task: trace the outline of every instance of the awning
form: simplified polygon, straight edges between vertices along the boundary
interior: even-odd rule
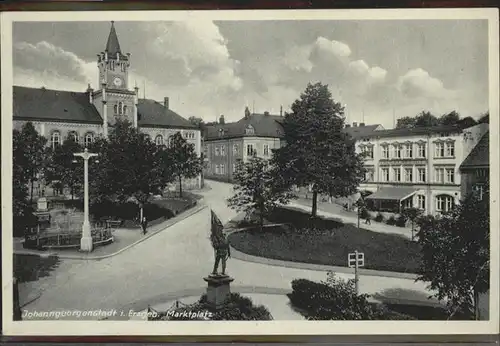
[[[416,193],[419,189],[399,187],[385,187],[370,195],[365,198],[367,200],[378,200],[376,199],[383,200],[403,200],[410,197]]]

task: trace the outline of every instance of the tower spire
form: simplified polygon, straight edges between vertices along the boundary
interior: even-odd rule
[[[120,46],[116,32],[114,25],[114,21],[111,21],[111,26],[110,33],[108,37],[107,45],[106,46],[106,50],[110,56],[116,56],[118,52],[119,53],[121,54],[121,50]]]

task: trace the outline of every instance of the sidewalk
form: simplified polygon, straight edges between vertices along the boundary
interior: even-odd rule
[[[18,238],[14,238],[13,250],[14,254],[23,255],[36,255],[44,257],[56,256],[62,259],[95,260],[99,260],[114,256],[138,244],[177,223],[193,215],[207,207],[202,198],[200,199],[196,206],[170,219],[164,221],[148,228],[146,235],[143,234],[141,229],[118,228],[113,231],[114,242],[108,245],[96,247],[91,253],[83,253],[76,249],[58,250],[60,249],[51,249],[44,251],[25,249],[23,247],[22,239]]]
[[[357,228],[358,219],[356,214],[343,210],[342,206],[332,203],[318,201],[318,215],[339,219],[344,223],[349,224],[354,224]],[[365,224],[365,220],[360,220],[360,227],[364,229],[380,233],[385,233],[399,235],[411,240],[411,228],[393,226],[371,220],[371,224]],[[288,204],[287,206],[299,208],[306,211],[311,212],[312,204],[312,200],[310,199],[299,198]]]

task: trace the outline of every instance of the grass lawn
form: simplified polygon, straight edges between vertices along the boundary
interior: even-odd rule
[[[17,278],[19,283],[34,281],[36,281],[40,278],[50,275],[50,272],[54,270],[59,264],[60,259],[56,256],[43,257],[34,255],[14,255],[13,260],[13,264],[14,274]]]
[[[310,228],[311,222],[307,213],[287,208],[279,208],[268,218],[268,222],[281,223],[288,223],[288,225],[264,228],[261,232],[257,227],[230,234],[229,239],[232,246],[237,250],[247,254],[274,259],[307,263],[340,266],[347,266],[348,253],[356,251],[364,252],[365,258],[365,268],[369,269],[399,272],[416,273],[420,262],[420,250],[418,244],[395,235],[379,233],[357,228],[337,221],[326,219],[318,219],[314,220],[315,228]]]

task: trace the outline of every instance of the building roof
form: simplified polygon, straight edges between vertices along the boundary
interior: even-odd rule
[[[445,126],[441,124],[440,126],[426,127],[403,128],[395,129],[388,129],[372,131],[371,134],[367,134],[366,137],[388,138],[393,137],[422,136],[440,133],[461,133],[464,128],[459,126],[453,125],[449,125]]]
[[[13,117],[17,120],[42,121],[67,122],[70,123],[83,123],[102,124],[103,121],[96,108],[89,101],[89,96],[87,93],[53,90],[42,88],[32,88],[17,86],[13,86]]]
[[[485,167],[489,167],[489,131],[487,131],[476,145],[463,162],[460,166],[461,171],[463,169]]]
[[[156,101],[148,99],[139,99],[138,108],[138,125],[141,127],[152,127],[175,128],[181,128],[198,129],[198,127],[194,125],[186,119],[173,111],[167,108],[162,104]]]
[[[378,124],[375,125],[365,125],[353,127],[348,127],[344,128],[345,132],[352,136],[350,137],[356,138],[354,139],[359,138],[371,136],[374,131],[380,131],[376,129],[382,126]]]
[[[283,138],[283,129],[280,123],[284,118],[278,115],[253,113],[249,116],[243,118],[236,122],[221,124],[207,125],[205,131],[205,136],[206,140],[211,140],[233,138],[248,136],[257,137]],[[254,133],[246,135],[246,129],[250,124],[254,129]],[[221,128],[223,131],[223,136],[219,135]]]
[[[121,49],[120,46],[116,32],[114,25],[114,21],[111,22],[111,27],[107,42],[106,49],[109,55],[116,56],[117,53],[121,53]]]
[[[367,200],[374,200],[378,199],[387,200],[396,200],[400,201],[405,199],[411,196],[416,193],[420,189],[405,187],[385,187],[380,189],[376,192],[370,195],[365,198]]]

